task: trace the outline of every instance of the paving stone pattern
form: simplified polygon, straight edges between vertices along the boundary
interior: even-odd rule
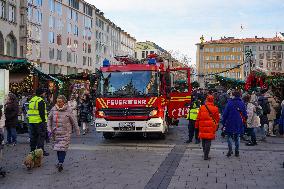
[[[51,155],[45,158],[42,167],[28,172],[22,164],[24,158],[29,149],[27,141],[27,135],[19,136],[19,144],[14,147],[6,147],[4,151],[4,159],[0,163],[9,171],[6,178],[0,178],[0,189],[41,189],[50,188],[67,189],[71,188],[102,189],[120,189],[167,188],[171,189],[188,188],[196,189],[207,188],[229,189],[234,188],[248,189],[253,188],[263,188],[280,189],[284,188],[284,168],[281,167],[284,160],[284,138],[268,138],[267,143],[260,143],[255,147],[247,147],[242,143],[239,158],[233,157],[229,158],[225,157],[227,149],[226,143],[224,139],[220,138],[213,142],[210,154],[212,158],[210,161],[203,161],[201,145],[189,144],[188,146],[182,143],[186,140],[187,130],[185,121],[181,121],[181,125],[177,128],[171,128],[166,140],[150,139],[135,135],[121,136],[109,141],[103,139],[101,134],[94,133],[84,136],[78,137],[74,137],[70,149],[67,153],[64,169],[62,173],[58,173],[55,167],[56,159],[56,154],[52,150],[50,144],[47,148]]]

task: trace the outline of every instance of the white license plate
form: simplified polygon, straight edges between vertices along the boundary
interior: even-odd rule
[[[120,122],[119,125],[120,130],[127,131],[135,130],[135,122]]]

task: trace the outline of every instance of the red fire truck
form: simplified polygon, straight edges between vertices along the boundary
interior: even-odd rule
[[[158,133],[162,139],[168,131],[170,125],[173,121],[186,116],[188,109],[186,105],[190,102],[191,98],[190,73],[190,68],[172,68],[164,65],[164,62],[159,62],[157,57],[154,56],[148,64],[140,64],[127,58],[117,58],[126,64],[122,65],[112,65],[106,64],[100,69],[96,101],[95,122],[96,132],[103,132],[104,139],[111,139],[117,133],[124,132]],[[186,77],[187,85],[176,87],[174,83],[175,78],[179,78],[182,73]]]

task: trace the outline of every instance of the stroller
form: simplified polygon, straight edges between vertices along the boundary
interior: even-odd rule
[[[2,161],[3,157],[4,140],[4,134],[3,129],[0,128],[0,162]],[[0,166],[0,176],[4,177],[6,176],[6,172],[5,172],[3,167]]]

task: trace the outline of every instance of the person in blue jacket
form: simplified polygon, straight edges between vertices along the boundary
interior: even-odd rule
[[[244,131],[244,127],[247,117],[247,113],[245,104],[242,100],[240,91],[236,90],[232,93],[233,97],[233,98],[229,100],[225,108],[223,113],[222,118],[223,129],[227,137],[228,146],[229,150],[228,149],[227,157],[229,157],[233,154],[232,145],[232,141],[234,141],[235,145],[235,156],[239,158],[239,154],[240,136]]]

